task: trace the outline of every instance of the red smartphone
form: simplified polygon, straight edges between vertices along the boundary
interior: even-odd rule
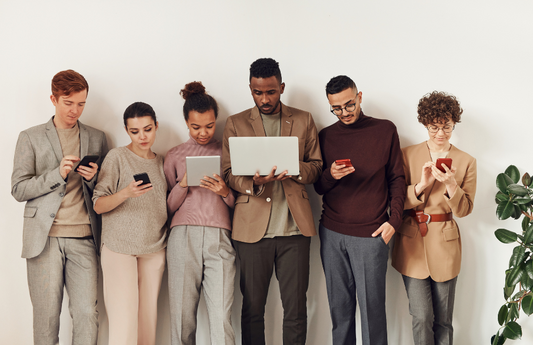
[[[353,167],[352,162],[351,164],[351,159],[340,159],[335,161],[336,165],[345,165],[345,167]]]
[[[452,163],[452,159],[450,158],[438,158],[436,162],[436,166],[441,172],[445,172],[445,170],[442,166],[443,163],[445,165],[449,168],[447,169],[451,169]]]

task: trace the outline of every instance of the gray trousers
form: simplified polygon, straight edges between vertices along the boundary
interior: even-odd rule
[[[453,345],[453,328],[452,324],[455,293],[457,277],[445,282],[436,282],[430,277],[423,279],[419,279],[408,277],[403,274],[403,278],[409,301],[409,309],[410,313],[413,317],[412,324],[414,341],[415,345]]]
[[[69,299],[69,309],[73,324],[72,345],[96,345],[98,328],[97,295],[98,266],[96,249],[93,239],[82,239],[49,237],[44,249],[39,256],[27,260],[27,273],[30,296],[33,307],[33,321],[34,345],[59,345],[59,326],[64,287],[66,288]]]
[[[171,329],[171,345],[196,345],[197,310],[200,297],[200,293],[203,288],[209,319],[211,344],[234,345],[235,341],[234,333],[231,322],[231,312],[234,296],[235,262],[235,251],[232,247],[229,230],[209,227],[187,225],[173,227],[170,233],[167,246],[167,256]]]
[[[387,329],[385,303],[385,292],[386,274],[389,248],[380,236],[373,238],[355,237],[342,234],[329,230],[321,225],[319,231],[321,242],[321,257],[326,280],[326,284],[332,322],[333,345],[356,345],[355,315],[356,309],[356,294],[360,305],[362,336],[363,345],[387,345]]]

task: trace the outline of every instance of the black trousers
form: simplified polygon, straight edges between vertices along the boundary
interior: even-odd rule
[[[280,294],[284,311],[283,322],[283,345],[304,345],[306,341],[307,321],[306,295],[309,282],[309,266],[310,238],[302,235],[283,237],[265,238],[255,243],[249,243],[234,241],[235,248],[240,262],[240,286],[243,297],[243,301],[241,321],[243,345],[265,345],[265,333],[264,320],[265,306],[271,277],[275,265],[275,273],[279,283]]]

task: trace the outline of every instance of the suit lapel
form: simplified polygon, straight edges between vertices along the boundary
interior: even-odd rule
[[[288,108],[282,104],[281,107],[281,136],[290,136],[292,129],[293,122],[292,118],[292,114]]]
[[[80,158],[82,158],[88,154],[89,139],[89,135],[87,130],[85,126],[78,121],[79,128],[80,142]]]
[[[53,122],[53,116],[52,119],[50,119],[46,125],[46,134],[55,154],[58,161],[60,163],[63,158],[63,154],[59,138]]]
[[[252,127],[254,131],[255,136],[259,137],[263,137],[266,136],[261,118],[260,113],[257,107],[253,107],[251,112],[250,115],[250,122]]]

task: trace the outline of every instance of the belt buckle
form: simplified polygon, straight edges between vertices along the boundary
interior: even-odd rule
[[[430,214],[422,213],[428,217],[426,222],[425,222],[427,226],[431,221],[431,216]]]

